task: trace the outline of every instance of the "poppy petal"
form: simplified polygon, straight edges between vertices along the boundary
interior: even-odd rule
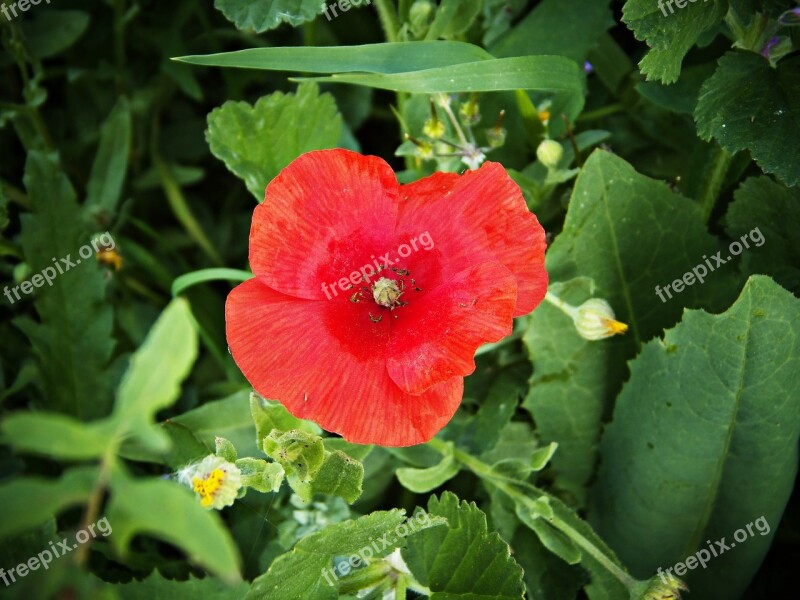
[[[386,367],[384,346],[388,337],[388,319],[378,323],[363,319],[343,318],[345,310],[365,310],[346,300],[306,300],[286,295],[271,289],[255,277],[236,287],[230,294],[226,303],[226,334],[233,358],[247,379],[262,396],[279,401],[296,417],[315,421],[326,430],[338,433],[353,443],[374,443],[386,446],[405,446],[427,442],[450,420],[460,404],[463,391],[463,378],[454,377],[428,389],[424,394],[413,396],[401,390],[389,376]]]
[[[273,289],[301,298],[318,299],[327,297],[323,284],[331,284],[368,264],[386,250],[393,237],[399,198],[399,185],[390,166],[380,158],[362,155],[346,150],[337,149],[310,152],[301,156],[284,169],[267,187],[264,202],[255,208],[250,235],[250,263],[254,274]]]
[[[548,279],[544,264],[546,246],[545,233],[535,216],[528,210],[520,189],[500,164],[488,162],[475,171],[469,171],[460,176],[437,174],[401,187],[402,202],[398,219],[397,238],[402,241],[426,231],[435,244],[436,250],[430,254],[418,253],[409,258],[417,280],[431,286],[437,285],[446,278],[446,273],[458,271],[485,260],[495,260],[507,267],[517,278],[518,295],[514,316],[526,314],[538,306],[546,294]]]
[[[387,365],[390,376],[401,389],[412,394],[420,394],[432,386],[456,376],[466,376],[475,370],[474,353],[480,344],[499,340],[511,333],[513,312],[517,296],[517,285],[514,275],[499,262],[485,262],[458,273],[445,283],[419,297],[412,297],[408,305],[398,309],[398,319],[392,323],[392,335],[387,350]]]

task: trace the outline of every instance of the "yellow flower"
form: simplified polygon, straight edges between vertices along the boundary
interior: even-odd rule
[[[209,455],[199,462],[188,465],[179,471],[178,480],[191,489],[198,495],[201,505],[205,508],[219,509],[233,504],[242,486],[241,471],[235,464],[215,455]]]

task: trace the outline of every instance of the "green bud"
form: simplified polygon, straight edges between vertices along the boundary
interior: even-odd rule
[[[639,598],[639,600],[680,600],[682,591],[689,590],[685,583],[670,573],[663,572],[658,576],[653,578],[650,582],[644,593]]]
[[[494,128],[486,130],[488,145],[492,148],[498,148],[504,146],[507,135],[507,130],[503,128]]]
[[[433,3],[427,0],[417,0],[412,5],[409,12],[409,22],[412,33],[418,38],[424,36],[428,29],[432,21],[435,11],[435,7]]]
[[[563,149],[560,143],[553,140],[544,140],[539,145],[536,151],[537,158],[543,165],[549,169],[556,169],[563,156]]]

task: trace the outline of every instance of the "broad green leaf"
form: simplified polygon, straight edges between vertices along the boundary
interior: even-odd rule
[[[800,136],[800,96],[796,93],[800,86],[800,57],[789,58],[780,62],[777,68],[772,68],[766,59],[755,53],[743,51],[733,51],[721,57],[716,73],[703,85],[694,115],[700,136],[705,139],[715,138],[721,146],[731,153],[747,149],[764,172],[773,173],[788,185],[793,186],[800,182],[800,146],[795,142]]]
[[[105,223],[110,222],[115,214],[121,195],[128,167],[132,133],[132,118],[129,100],[125,96],[121,96],[103,125],[98,149],[87,186],[87,195],[84,209],[89,216],[100,219]]]
[[[471,26],[481,11],[483,0],[472,0],[468,3],[461,0],[442,0],[436,11],[435,16],[425,36],[425,40],[433,40],[443,37],[452,37],[466,32]]]
[[[713,568],[693,570],[685,577],[694,595],[724,600],[739,598],[765,556],[792,490],[797,472],[800,419],[800,301],[765,276],[754,276],[748,281],[738,300],[724,313],[717,315],[688,310],[679,326],[667,331],[663,340],[650,341],[631,365],[631,376],[619,396],[612,423],[607,427],[601,446],[602,459],[591,516],[599,531],[636,575],[651,576],[659,566],[664,569],[706,547],[706,540],[732,539],[734,532],[763,517],[766,523],[714,560]]]
[[[683,70],[677,83],[666,85],[656,81],[644,81],[637,84],[636,89],[641,95],[662,108],[681,114],[693,115],[703,83],[712,76],[716,67],[713,63],[704,63],[700,65],[688,67]]]
[[[497,533],[488,531],[485,514],[473,503],[461,502],[452,492],[446,492],[439,498],[432,496],[428,502],[428,514],[447,518],[448,525],[423,530],[411,536],[402,554],[409,568],[418,581],[430,589],[432,600],[459,597],[494,599],[519,599],[523,596],[522,570],[510,554],[510,549]]]
[[[361,85],[394,91],[422,94],[442,93],[506,91],[520,89],[541,91],[554,94],[557,101],[564,103],[564,111],[570,119],[574,119],[583,107],[584,91],[583,71],[572,60],[557,56],[528,56],[522,57],[495,59],[408,72],[385,74],[342,73],[329,76],[310,78],[315,81]]]
[[[160,479],[135,480],[118,471],[112,477],[111,483],[113,491],[107,512],[108,520],[113,526],[113,534],[108,538],[118,553],[126,555],[133,537],[138,534],[146,534],[175,545],[186,553],[190,561],[203,567],[213,574],[233,583],[239,580],[239,556],[233,540],[216,511],[209,511],[201,507],[192,493],[177,483]]]
[[[30,11],[30,18],[22,21],[22,26],[27,47],[37,59],[49,58],[58,54],[70,47],[84,34],[90,24],[90,15],[86,12],[75,10],[59,10],[49,7],[45,10],[41,9]]]
[[[525,341],[535,367],[529,394],[523,406],[531,412],[542,442],[558,441],[559,448],[552,461],[557,485],[573,494],[581,502],[595,462],[596,447],[604,413],[609,408],[626,374],[625,361],[633,357],[642,343],[678,321],[684,307],[724,308],[734,295],[736,269],[729,264],[707,273],[704,286],[698,280],[670,298],[662,289],[689,272],[719,249],[719,243],[706,231],[697,204],[669,190],[665,184],[639,174],[622,159],[598,149],[589,158],[577,179],[562,232],[548,250],[547,267],[552,282],[567,282],[578,277],[592,278],[595,289],[584,279],[556,291],[575,307],[591,296],[606,299],[629,330],[625,336],[591,342],[580,337],[568,316],[546,302],[531,315]],[[656,292],[662,290],[663,302]]]
[[[370,553],[377,547],[374,556],[384,556],[406,541],[397,536],[394,531],[405,519],[403,510],[394,509],[390,511],[375,512],[369,515],[327,526],[321,531],[302,538],[291,551],[278,557],[270,566],[267,572],[255,579],[247,600],[258,600],[266,598],[277,600],[294,600],[298,598],[312,598],[322,600],[338,598],[335,578],[329,576],[331,583],[326,582],[324,571],[331,568],[334,555],[348,557],[356,554],[364,548],[370,548]]]
[[[246,31],[250,30],[260,33],[273,29],[284,23],[296,26],[315,19],[328,4],[321,0],[215,0],[214,6],[224,14],[226,18],[235,24],[238,29]]]
[[[248,189],[259,201],[263,200],[266,186],[280,171],[301,154],[314,150],[332,148],[336,146],[342,130],[342,119],[337,110],[335,101],[330,94],[319,94],[318,86],[308,83],[299,84],[296,95],[279,92],[260,98],[253,107],[245,102],[229,101],[209,114],[206,138],[213,154],[225,163],[229,170],[245,181]]]
[[[145,579],[140,581],[134,580],[128,583],[115,585],[114,590],[122,600],[187,600],[191,598],[201,598],[205,600],[241,600],[247,593],[249,586],[247,582],[242,582],[232,585],[210,577],[199,579],[191,575],[188,580],[182,581],[166,579],[157,571],[152,573]]]
[[[100,422],[93,424],[85,424],[72,417],[55,413],[40,413],[18,412],[4,419],[0,425],[3,442],[11,445],[18,451],[70,460],[83,460],[100,457],[113,442],[113,430],[108,422]]]
[[[730,205],[725,221],[728,235],[741,243],[743,236],[751,248],[743,250],[741,258],[744,271],[749,274],[767,274],[774,278],[779,284],[796,293],[800,292],[800,200],[800,188],[788,188],[774,182],[768,177],[747,179],[736,192],[734,202]]]
[[[174,424],[191,431],[195,438],[209,449],[214,448],[214,441],[217,436],[224,437],[232,442],[241,456],[254,456],[261,451],[260,444],[255,444],[254,427],[249,402],[250,392],[242,391],[223,399],[207,402],[196,408],[170,419],[163,424],[165,428],[170,424]]]
[[[286,47],[256,48],[224,53],[178,57],[173,60],[204,66],[227,67],[328,74],[350,72],[383,73],[398,73],[423,70],[463,63],[469,63],[494,58],[479,46],[461,42],[429,41],[408,43],[387,43],[350,46],[314,47]]]
[[[350,504],[354,503],[361,495],[364,475],[364,468],[362,463],[352,458],[343,452],[337,450],[332,452],[326,452],[324,460],[322,465],[311,483],[311,492],[335,495],[343,498]]]
[[[560,55],[570,58],[582,66],[590,50],[596,46],[599,39],[614,23],[609,6],[609,0],[573,0],[567,3],[562,0],[543,0],[504,36],[491,46],[490,51],[498,57],[537,55]]]
[[[25,184],[33,211],[21,216],[22,232],[20,237],[26,261],[32,272],[39,275],[35,306],[41,322],[37,324],[28,319],[19,319],[17,324],[31,340],[37,358],[47,408],[86,420],[107,415],[111,406],[114,371],[108,368],[114,346],[113,332],[113,311],[105,300],[107,282],[102,269],[94,258],[91,231],[84,225],[74,191],[69,181],[53,162],[42,153],[30,152],[26,161]],[[82,259],[78,253],[85,248],[90,248],[89,259]]]
[[[720,23],[727,9],[727,0],[715,0],[689,3],[680,8],[666,1],[660,2],[653,0],[627,0],[623,10],[623,22],[631,29],[638,40],[645,41],[651,49],[639,64],[641,71],[649,80],[656,79],[668,84],[678,80],[680,73],[682,60],[703,33]]]
[[[131,357],[129,367],[120,385],[114,415],[116,422],[126,430],[133,431],[149,425],[155,413],[175,402],[180,394],[182,381],[189,374],[197,355],[197,335],[188,302],[181,298],[175,298],[165,309],[151,330],[146,340]]]
[[[85,503],[89,498],[99,475],[98,469],[94,467],[76,467],[66,471],[58,480],[52,480],[30,477],[24,477],[0,484],[0,504],[3,508],[3,517],[0,521],[0,539],[15,534],[41,524],[57,515],[65,508]]]
[[[413,492],[422,494],[430,492],[443,484],[455,476],[460,471],[460,465],[455,459],[453,455],[453,443],[448,443],[448,451],[437,465],[425,469],[407,468],[406,467],[397,469],[396,474],[399,481],[404,487]]]

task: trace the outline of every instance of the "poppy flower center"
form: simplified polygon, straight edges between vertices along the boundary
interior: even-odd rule
[[[400,304],[399,298],[404,294],[404,283],[401,279],[400,285],[394,280],[382,277],[372,285],[372,294],[375,302],[381,306],[392,309]]]

